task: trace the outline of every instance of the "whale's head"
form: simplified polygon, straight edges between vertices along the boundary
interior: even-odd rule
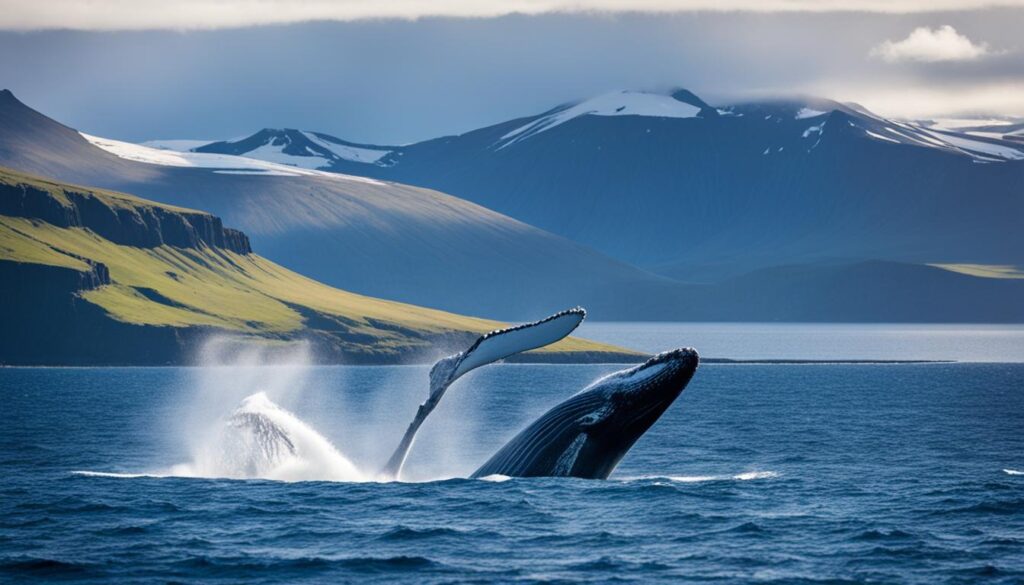
[[[693,348],[681,348],[656,355],[641,365],[605,376],[581,391],[578,396],[599,399],[597,408],[583,416],[580,423],[588,438],[577,458],[573,475],[584,477],[607,477],[632,446],[661,416],[683,391],[696,371],[699,363],[698,353]]]

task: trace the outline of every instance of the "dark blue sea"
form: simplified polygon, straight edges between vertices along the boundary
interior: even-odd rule
[[[360,481],[384,461],[426,390],[426,367],[310,367],[299,354],[293,362],[263,367],[256,355],[240,362],[191,368],[0,369],[0,581],[126,583],[507,582],[1024,583],[1024,363],[703,365],[679,400],[636,445],[608,481],[561,479],[463,479],[528,421],[615,366],[497,365],[472,373],[453,387],[413,448],[403,482]],[[278,473],[278,479],[224,479],[235,471],[219,466],[218,427],[241,401],[257,391],[308,433],[309,460]],[[843,357],[885,357],[852,355],[863,349],[848,343]],[[701,346],[678,331],[678,344]]]

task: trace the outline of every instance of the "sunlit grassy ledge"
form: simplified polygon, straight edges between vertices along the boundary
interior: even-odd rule
[[[368,297],[333,288],[293,272],[251,252],[245,235],[223,227],[219,219],[203,212],[164,205],[123,194],[66,185],[0,168],[0,271],[4,300],[0,364],[187,364],[203,340],[216,334],[275,349],[301,339],[310,342],[317,360],[326,363],[421,363],[465,347],[476,335],[503,326],[497,322]],[[608,345],[572,338],[519,357],[519,361],[552,362],[627,362],[639,360],[641,354]]]

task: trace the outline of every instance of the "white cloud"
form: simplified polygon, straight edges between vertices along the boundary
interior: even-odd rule
[[[413,19],[434,16],[465,17],[494,17],[513,13],[536,14],[555,12],[630,12],[743,11],[766,12],[845,12],[910,13],[967,10],[1000,7],[1024,7],[1024,0],[89,0],[0,0],[0,30],[30,30],[64,28],[85,30],[211,29],[325,20],[346,21],[380,18]]]
[[[922,27],[914,29],[907,38],[899,41],[886,41],[872,49],[871,54],[891,63],[907,61],[930,62],[953,61],[966,61],[976,59],[992,53],[986,43],[976,44],[967,37],[959,33],[951,26],[946,25],[933,29]]]

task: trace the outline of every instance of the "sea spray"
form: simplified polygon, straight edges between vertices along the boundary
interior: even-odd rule
[[[488,383],[500,366],[491,367],[470,372],[454,383],[449,391],[422,427],[411,450],[402,474],[405,481],[425,481],[458,477],[467,477],[485,460],[488,452],[495,447],[481,452],[481,444],[486,444],[485,423],[499,417],[498,413],[487,411],[483,405],[487,400],[488,393],[493,393],[497,389]],[[425,398],[427,373],[424,372],[414,388],[421,389],[414,398],[413,407],[408,410],[410,418],[416,406]],[[396,441],[404,428],[394,435]]]
[[[209,436],[211,440],[200,446],[196,451],[192,462],[176,466],[171,471],[172,475],[194,477],[218,477],[244,479],[258,478],[291,481],[323,480],[330,481],[365,481],[367,477],[319,433],[290,412],[277,405],[262,391],[245,398],[237,409]]]
[[[309,345],[301,343],[271,346],[242,342],[235,338],[211,337],[193,359],[198,366],[190,371],[189,386],[181,393],[188,397],[176,410],[169,434],[184,452],[177,466],[160,468],[152,474],[197,477],[252,478],[293,481],[310,480],[354,481],[377,480],[381,464],[394,449],[408,420],[427,392],[429,366],[402,366],[353,368],[313,367]],[[480,431],[477,410],[479,389],[474,390],[475,371],[462,380],[433,416],[414,446],[406,480],[425,481],[469,475],[482,458],[475,438]]]
[[[168,475],[195,477],[256,478],[292,481],[311,480],[360,481],[367,477],[325,437],[283,405],[301,405],[312,371],[310,349],[306,342],[275,346],[240,342],[233,338],[213,337],[204,344],[195,359],[199,366],[192,371],[191,382],[193,389],[176,429],[189,454],[189,460],[166,471]]]

